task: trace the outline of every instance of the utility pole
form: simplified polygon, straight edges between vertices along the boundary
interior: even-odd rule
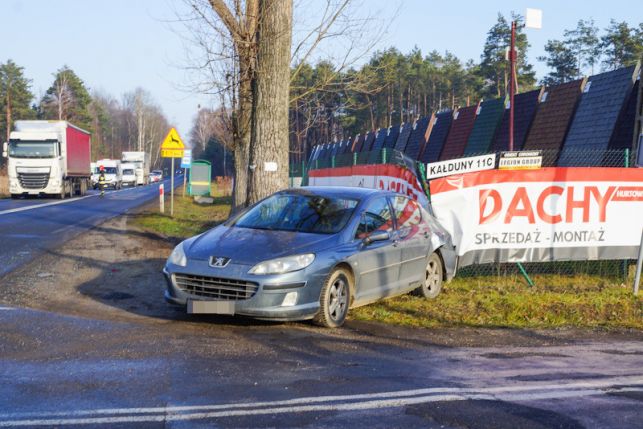
[[[510,68],[510,76],[509,83],[510,89],[509,106],[510,110],[509,115],[509,151],[514,151],[514,107],[515,85],[515,66],[516,60],[515,43],[517,22],[514,20],[511,24],[511,41],[509,54]]]

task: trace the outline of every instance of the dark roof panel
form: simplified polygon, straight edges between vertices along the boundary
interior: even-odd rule
[[[394,148],[400,132],[400,127],[398,124],[397,126],[393,126],[389,128],[389,131],[385,139],[384,146],[384,148],[388,149],[392,149]]]
[[[424,117],[418,119],[415,123],[412,130],[407,143],[406,147],[404,151],[407,156],[415,160],[419,158],[420,151],[425,145],[427,136],[426,136],[429,123],[429,117]]]
[[[413,128],[413,125],[409,123],[405,123],[401,126],[401,130],[397,139],[394,149],[401,152],[404,152],[408,142],[409,137]]]
[[[369,131],[366,135],[364,143],[362,148],[362,152],[367,152],[371,150],[373,143],[375,139],[375,132],[371,131]]]
[[[538,106],[523,148],[527,150],[547,150],[551,153],[543,157],[543,166],[550,166],[554,165],[564,141],[568,129],[579,99],[584,80],[580,79],[574,81],[546,88],[540,97]]]
[[[352,152],[361,152],[364,142],[365,138],[363,134],[358,134],[353,141]]]
[[[609,144],[609,149],[633,149],[636,109],[636,105],[639,91],[640,81],[637,81],[634,86],[626,105],[619,117],[611,140]]]
[[[470,134],[474,126],[476,117],[476,113],[479,103],[475,105],[461,108],[454,112],[452,124],[441,153],[438,158],[441,160],[447,160],[462,157]]]
[[[514,100],[515,107],[514,112],[514,145],[513,150],[522,150],[528,132],[533,120],[538,104],[539,97],[541,93],[541,89],[531,91],[515,95]],[[492,147],[494,151],[505,151],[509,150],[509,119],[510,115],[508,107],[506,108],[503,115],[502,121],[497,131]]]
[[[453,119],[453,111],[448,110],[438,113],[434,116],[430,135],[427,143],[421,157],[421,161],[425,163],[430,163],[438,161],[449,132]]]
[[[388,133],[389,129],[387,128],[380,128],[377,132],[374,142],[371,148],[371,152],[369,156],[368,163],[378,163],[380,160],[380,154],[381,150],[384,146],[384,143]]]
[[[474,126],[469,137],[465,148],[464,155],[472,155],[489,153],[497,129],[504,113],[504,99],[484,100],[480,105],[477,112],[477,116],[475,120]]]
[[[637,66],[628,67],[591,76],[584,88],[568,133],[558,162],[559,166],[601,166],[603,157],[602,151],[608,148],[617,120],[632,90],[638,70]]]

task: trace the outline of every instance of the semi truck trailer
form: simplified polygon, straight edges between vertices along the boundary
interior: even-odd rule
[[[90,185],[90,166],[91,142],[90,133],[66,121],[28,120],[15,121],[15,130],[10,133],[9,141],[3,144],[3,156],[8,158],[9,189],[13,199],[23,195],[53,195],[62,199],[73,194],[84,195]]]
[[[122,152],[122,163],[131,163],[136,166],[135,170],[136,178],[136,185],[144,185],[149,183],[150,163],[150,156],[147,152],[139,151]]]

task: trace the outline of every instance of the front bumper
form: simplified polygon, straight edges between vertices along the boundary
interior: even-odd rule
[[[312,319],[319,310],[319,299],[322,286],[328,271],[314,268],[314,263],[306,269],[286,274],[261,276],[248,274],[251,265],[231,264],[224,268],[216,268],[210,267],[207,261],[194,261],[190,260],[186,268],[169,264],[163,270],[167,284],[167,288],[164,294],[165,301],[190,309],[189,301],[225,301],[232,309],[231,313],[262,319],[267,319],[280,321]],[[177,281],[177,276],[186,275],[235,280],[256,283],[258,287],[252,296],[246,299],[218,300],[188,292],[180,287]],[[293,302],[292,292],[296,293],[296,298]],[[288,296],[289,302],[284,302]]]

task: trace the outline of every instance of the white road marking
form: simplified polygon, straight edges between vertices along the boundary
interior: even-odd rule
[[[19,212],[40,208],[44,207],[51,206],[79,201],[88,198],[95,197],[98,195],[86,195],[86,196],[69,199],[40,204],[34,205],[0,211],[0,215],[4,215]]]
[[[98,197],[100,194],[93,194],[80,197],[78,197],[62,200],[55,201],[46,203],[33,205],[0,211],[0,215],[4,215],[40,208],[79,201],[87,198]],[[141,188],[127,188],[125,189],[109,191],[105,192],[105,195],[108,195],[119,192],[124,192],[139,189]]]
[[[474,399],[496,400],[516,402],[551,399],[580,397],[622,392],[643,391],[643,375],[634,375],[591,381],[560,384],[542,384],[514,386],[498,386],[483,388],[461,388],[453,387],[418,389],[403,391],[366,394],[297,398],[290,400],[236,404],[140,408],[119,408],[46,413],[17,413],[0,415],[1,418],[15,419],[0,421],[0,427],[77,425],[177,421],[231,417],[327,411],[350,411],[399,407],[423,403],[442,401],[456,401]],[[110,415],[107,417],[82,417],[82,416]],[[43,418],[48,416],[60,416],[66,418]],[[203,410],[204,412],[182,413],[182,412]],[[34,419],[23,419],[30,416],[41,417]],[[139,414],[154,413],[146,415]]]
[[[15,310],[15,308],[8,307],[4,307],[0,306],[0,311],[8,311]]]

